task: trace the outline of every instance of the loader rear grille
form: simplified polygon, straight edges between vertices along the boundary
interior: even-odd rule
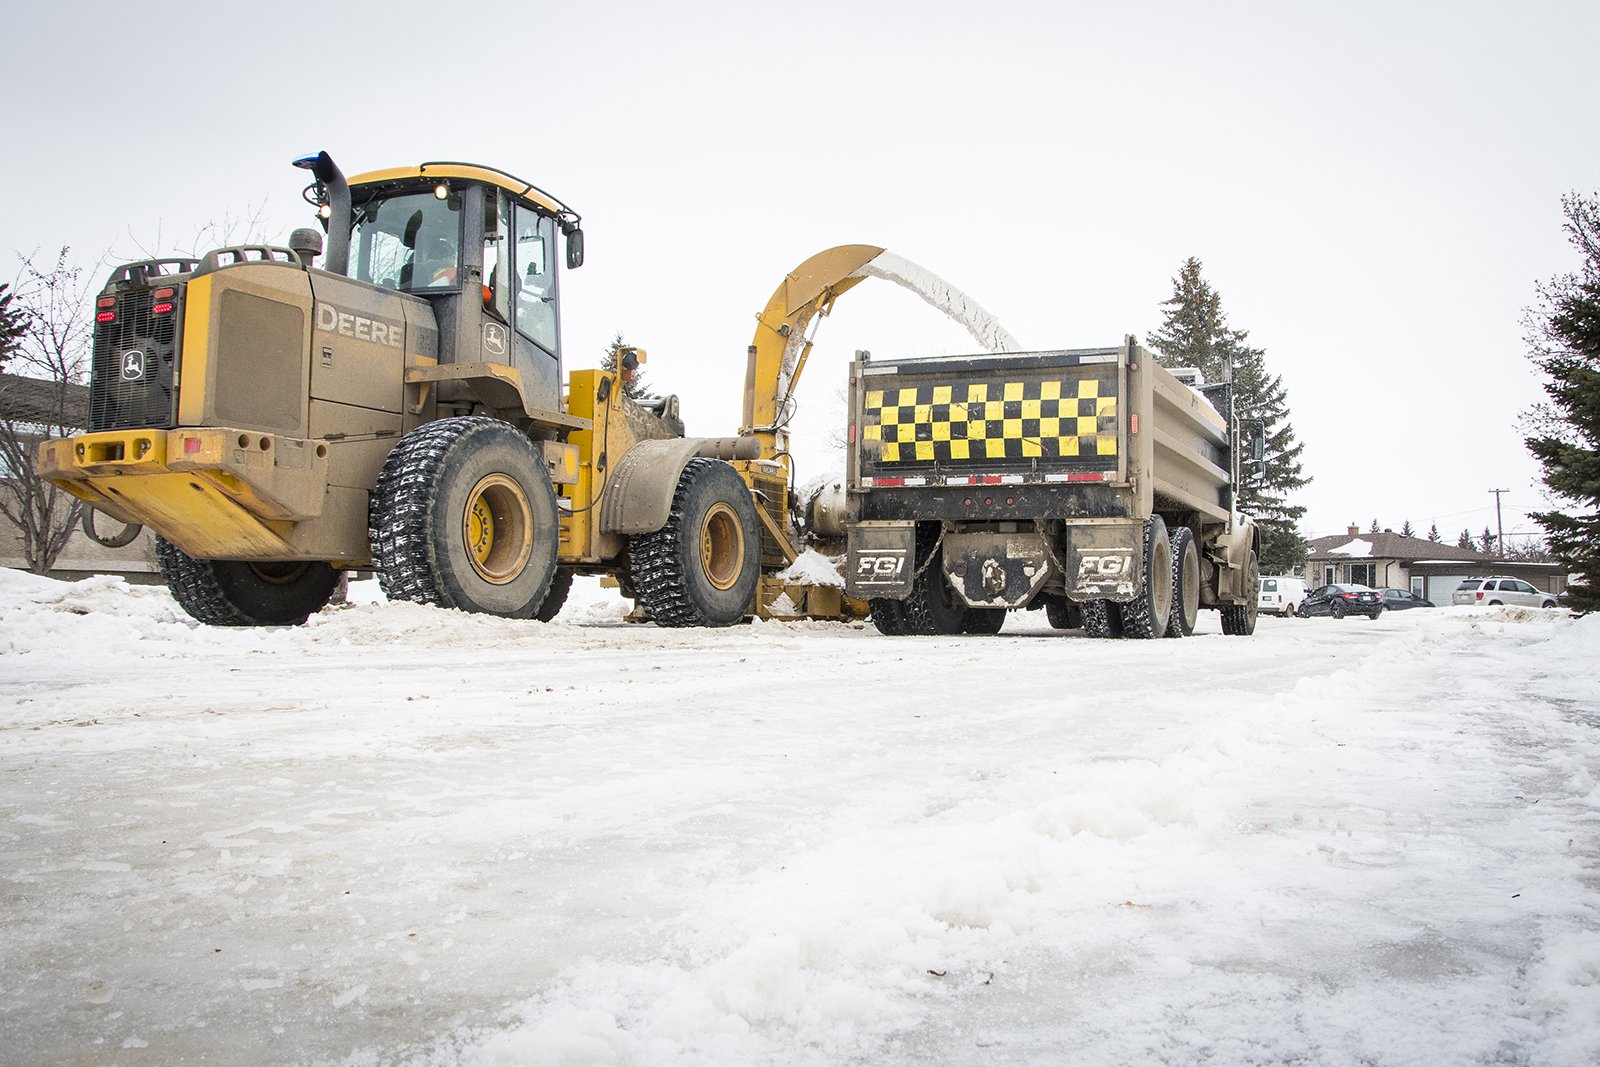
[[[176,357],[182,310],[183,285],[168,282],[159,288],[172,290],[172,296],[154,300],[155,288],[126,289],[102,295],[101,302],[114,301],[111,305],[98,307],[92,352],[89,431],[144,428],[172,428],[176,422]],[[164,311],[156,313],[158,303]]]

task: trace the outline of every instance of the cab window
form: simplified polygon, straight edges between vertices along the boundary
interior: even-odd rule
[[[555,245],[553,220],[518,203],[513,210],[513,259],[515,298],[515,326],[520,333],[552,354],[557,350],[556,291],[552,255]]]
[[[486,198],[486,217],[484,231],[483,277],[486,290],[485,305],[504,321],[509,321],[510,289],[510,204],[505,192],[497,192]]]
[[[456,287],[460,264],[459,248],[461,200],[456,194],[442,201],[429,192],[369,201],[355,208],[349,275],[357,280],[405,291],[422,292]]]

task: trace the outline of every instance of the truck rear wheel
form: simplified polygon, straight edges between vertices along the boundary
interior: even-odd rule
[[[1142,544],[1142,584],[1134,598],[1122,606],[1123,632],[1126,637],[1145,639],[1163,636],[1168,628],[1173,602],[1173,559],[1171,545],[1165,522],[1160,516],[1154,516],[1144,522]]]
[[[984,635],[996,635],[1002,630],[1007,613],[1006,609],[980,609],[967,607],[960,632],[967,634]]]
[[[1052,628],[1064,630],[1083,628],[1083,620],[1081,606],[1067,599],[1053,597],[1045,601],[1045,610],[1048,623]]]
[[[390,600],[415,602],[511,618],[534,618],[545,602],[555,573],[559,530],[554,491],[544,463],[532,442],[512,424],[485,417],[460,417],[427,424],[407,434],[384,462],[369,509],[369,539],[382,590]]]
[[[1199,556],[1192,531],[1186,527],[1179,527],[1171,536],[1173,594],[1170,617],[1165,633],[1165,637],[1178,638],[1192,635],[1197,620],[1199,607]]]
[[[1222,607],[1221,619],[1224,635],[1247,636],[1253,634],[1258,619],[1258,598],[1255,593],[1259,586],[1259,566],[1256,553],[1252,551],[1248,554],[1242,586],[1242,593],[1246,602],[1241,605]],[[1339,607],[1342,616],[1342,605],[1335,599],[1334,606]]]
[[[202,623],[221,626],[299,625],[329,602],[341,574],[325,562],[254,562],[199,559],[189,556],[164,538],[156,536],[156,551],[160,570],[174,598],[187,613]]]
[[[886,636],[905,636],[908,624],[903,601],[884,598],[871,598],[869,602],[870,618],[878,632]]]
[[[758,521],[748,487],[732,466],[716,459],[691,458],[680,476],[667,523],[661,530],[631,538],[631,580],[652,620],[661,626],[725,626],[743,620],[753,601],[759,577],[760,539]]]
[[[1104,600],[1089,600],[1081,603],[1082,626],[1086,637],[1098,639],[1119,638],[1123,636],[1122,604]]]

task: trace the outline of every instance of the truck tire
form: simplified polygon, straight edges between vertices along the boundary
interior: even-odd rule
[[[574,581],[573,571],[563,568],[558,568],[552,580],[550,588],[535,617],[541,622],[550,622],[556,618],[568,597]]]
[[[1225,635],[1240,636],[1251,636],[1255,630],[1258,616],[1258,599],[1255,591],[1259,589],[1259,566],[1256,553],[1252,550],[1247,558],[1242,588],[1246,599],[1246,604],[1221,608],[1222,629]],[[1339,607],[1342,614],[1342,605],[1334,600],[1334,606]]]
[[[979,609],[967,607],[961,627],[961,633],[980,635],[996,635],[1002,630],[1007,614],[1007,609]]]
[[[871,598],[869,602],[870,618],[878,632],[886,636],[906,636],[908,624],[903,601],[884,598]]]
[[[1119,638],[1123,636],[1122,604],[1104,600],[1089,600],[1081,603],[1081,611],[1082,623],[1085,636],[1097,639]]]
[[[369,506],[369,539],[382,590],[390,600],[413,602],[511,618],[534,618],[545,601],[555,574],[559,527],[554,492],[542,457],[528,438],[511,423],[478,416],[443,419],[409,432],[389,455],[379,475]]]
[[[1081,608],[1078,604],[1064,598],[1051,597],[1045,601],[1045,610],[1048,623],[1054,629],[1066,630],[1080,629],[1084,626]]]
[[[1199,605],[1199,555],[1192,531],[1186,527],[1180,527],[1171,534],[1173,592],[1170,618],[1165,633],[1166,638],[1179,638],[1192,635],[1198,617]]]
[[[1122,606],[1123,634],[1131,638],[1147,639],[1163,636],[1167,630],[1173,604],[1173,561],[1171,545],[1165,522],[1160,516],[1153,516],[1144,522],[1142,544],[1142,583],[1134,598]]]
[[[928,549],[926,555],[920,544],[918,551],[920,573],[913,580],[911,590],[903,602],[907,625],[906,634],[921,636],[955,635],[962,632],[968,609],[950,587],[943,574],[942,549],[935,547]]]
[[[657,531],[630,539],[630,573],[640,601],[656,624],[663,627],[726,626],[744,619],[753,601],[758,581],[761,546],[758,521],[748,487],[732,466],[720,460],[692,458],[680,475],[667,524]]]
[[[188,555],[160,536],[155,537],[158,566],[174,598],[187,613],[202,623],[220,626],[269,626],[298,625],[329,602],[341,574],[325,562],[253,562],[197,559]]]

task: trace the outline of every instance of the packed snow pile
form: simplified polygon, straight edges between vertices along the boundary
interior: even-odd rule
[[[1222,637],[1211,613],[1194,641],[1092,641],[1018,612],[997,637],[889,639],[856,625],[766,623],[709,631],[623,624],[621,597],[581,582],[556,623],[495,619],[382,601],[365,582],[299,629],[225,630],[195,625],[162,591],[99,578],[69,586],[0,570],[0,1032],[15,1063],[828,1065],[1312,1063],[1593,1065],[1600,1055],[1600,620],[1525,609],[1420,609],[1369,620],[1263,619],[1254,638]]]
[[[776,578],[783,582],[809,586],[844,588],[844,579],[839,570],[839,560],[822,555],[813,548],[808,547],[785,569],[777,574]]]

